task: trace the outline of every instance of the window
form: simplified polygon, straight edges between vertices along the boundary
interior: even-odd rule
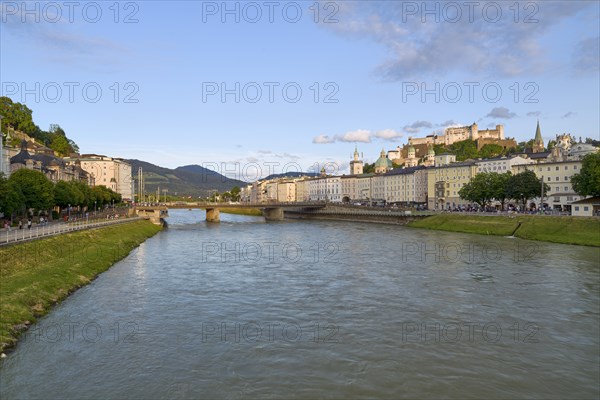
[[[565,170],[568,170],[568,166],[566,164],[564,167]]]
[[[565,192],[568,192],[569,191],[568,186],[565,186],[564,189]]]
[[[547,177],[547,181],[551,181],[551,177]]]
[[[559,166],[556,166],[556,170],[558,171],[559,170]]]
[[[550,171],[550,167],[547,167],[547,171]]]
[[[587,206],[585,206],[583,207],[584,211],[589,211],[589,207]]]
[[[559,181],[559,177],[557,176],[555,180],[558,181]]]
[[[575,170],[579,169],[578,168],[577,165],[574,165],[573,168]]]
[[[579,206],[575,206],[575,211],[579,211]]]

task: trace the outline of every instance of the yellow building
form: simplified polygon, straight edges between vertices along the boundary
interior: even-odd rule
[[[457,192],[477,174],[477,166],[475,162],[471,161],[459,162],[434,167],[427,170],[427,180],[428,208],[431,210],[443,210],[452,209],[460,205],[467,205],[469,202],[460,198]]]

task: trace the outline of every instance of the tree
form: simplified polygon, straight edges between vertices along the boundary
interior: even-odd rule
[[[482,173],[478,174],[460,189],[458,193],[460,198],[477,203],[482,207],[485,207],[494,197],[494,191],[495,175],[499,175],[496,173]]]
[[[507,182],[506,193],[508,198],[514,199],[523,203],[523,207],[526,207],[527,201],[540,195],[543,187],[543,194],[545,195],[549,189],[548,185],[544,183],[536,176],[534,172],[530,170],[525,171],[510,177]]]
[[[22,168],[10,174],[9,182],[20,190],[23,195],[22,204],[26,209],[32,208],[38,210],[46,210],[50,208],[54,205],[54,194],[52,182],[48,180],[44,174],[38,171]]]
[[[504,205],[508,197],[507,190],[508,183],[512,176],[511,172],[506,172],[502,174],[495,173],[493,191],[493,198],[501,203],[501,210],[504,210]]]
[[[575,192],[582,196],[600,196],[600,153],[593,153],[585,156],[582,161],[582,167],[579,173],[570,178]]]
[[[233,201],[239,201],[240,197],[240,194],[241,190],[238,186],[234,186],[230,191],[231,195]]]
[[[364,163],[363,168],[363,174],[374,173],[375,169],[375,163],[370,164],[368,163]]]
[[[54,204],[62,208],[66,208],[70,205],[76,205],[75,198],[71,185],[64,181],[59,181],[54,187]]]
[[[12,216],[15,212],[19,210],[24,201],[23,195],[19,188],[16,187],[12,181],[9,181],[3,173],[0,173],[0,213],[2,213],[6,216]]]
[[[499,156],[503,154],[504,154],[504,148],[501,146],[497,144],[485,144],[479,151],[479,157],[482,158],[491,158]]]
[[[462,141],[456,142],[448,147],[449,152],[456,155],[457,161],[463,161],[467,159],[472,159],[477,158],[479,154],[477,148],[475,141],[468,139]]]

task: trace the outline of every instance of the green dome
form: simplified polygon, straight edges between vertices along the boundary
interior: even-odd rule
[[[375,168],[392,168],[393,166],[392,161],[387,158],[384,150],[382,150],[378,159],[375,163]]]

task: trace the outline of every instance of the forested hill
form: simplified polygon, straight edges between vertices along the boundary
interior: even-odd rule
[[[5,134],[10,130],[6,129],[9,127],[17,131],[20,131],[35,139],[39,142],[53,150],[60,156],[69,156],[70,154],[79,152],[79,148],[75,142],[67,137],[66,132],[57,124],[51,125],[49,131],[44,131],[34,123],[32,115],[33,111],[23,104],[17,102],[13,102],[9,97],[4,96],[0,98],[0,115],[2,115],[1,126],[1,131]],[[13,137],[13,142],[7,143],[12,146],[19,146],[19,138]]]

